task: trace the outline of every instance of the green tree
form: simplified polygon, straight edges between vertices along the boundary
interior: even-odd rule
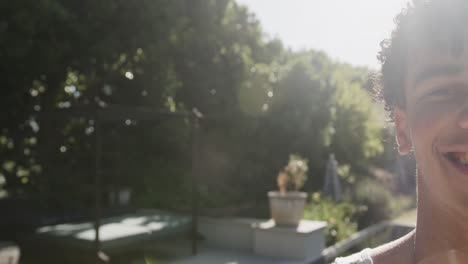
[[[382,106],[375,102],[369,94],[364,88],[369,75],[369,71],[365,69],[359,69],[353,68],[348,65],[338,65],[333,74],[333,79],[337,88],[333,100],[333,105],[331,109],[332,115],[329,125],[329,139],[328,143],[331,149],[336,155],[338,160],[342,163],[348,164],[358,168],[368,167],[373,158],[383,153],[384,147],[382,137],[384,130],[384,115]]]
[[[45,193],[61,190],[65,193],[80,184],[88,185],[93,182],[95,120],[90,116],[80,115],[60,121],[44,117],[44,113],[53,110],[77,109],[82,106],[103,108],[109,105],[145,106],[167,112],[187,112],[195,108],[207,116],[217,117],[202,121],[199,165],[204,171],[202,193],[215,198],[211,205],[257,199],[275,186],[274,178],[291,153],[299,153],[309,159],[310,171],[308,189],[320,189],[326,160],[329,152],[336,152],[339,161],[350,165],[352,169],[368,165],[383,150],[379,138],[382,125],[375,114],[369,113],[375,107],[365,91],[367,70],[335,63],[322,52],[292,52],[284,49],[280,40],[266,40],[260,25],[253,14],[232,0],[146,0],[130,1],[114,0],[94,1],[94,0],[0,1],[0,83],[2,90],[0,101],[0,119],[2,123],[0,134],[0,184],[13,192],[27,187]],[[133,120],[125,120],[105,127],[104,179],[107,183],[131,185],[138,190],[137,201],[143,206],[174,207],[186,204],[189,180],[189,121],[160,119],[155,126]]]

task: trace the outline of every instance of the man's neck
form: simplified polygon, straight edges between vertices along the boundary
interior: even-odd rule
[[[456,210],[451,210],[445,206],[425,189],[423,184],[418,183],[418,212],[416,230],[414,255],[415,263],[432,263],[427,261],[432,258],[435,259],[443,259],[454,258],[450,255],[456,254],[458,258],[463,257],[464,253],[468,253],[468,229],[466,223],[468,223],[468,218],[466,214],[456,212]],[[468,263],[468,259],[464,259],[463,263]]]

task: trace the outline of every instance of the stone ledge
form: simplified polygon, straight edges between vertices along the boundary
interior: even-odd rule
[[[235,218],[213,218],[201,217],[199,223],[199,231],[205,238],[205,244],[216,247],[233,250],[239,250],[262,256],[286,259],[305,261],[306,263],[314,261],[322,256],[322,251],[325,247],[325,234],[326,222],[303,220],[302,219],[298,227],[289,227],[275,226],[274,221],[270,220]]]
[[[317,221],[301,220],[301,221],[298,227],[277,227],[271,220],[267,222],[261,223],[255,228],[254,237],[254,253],[265,256],[291,259],[304,260],[307,262],[311,262],[321,258],[322,251],[325,247],[325,231],[326,223]]]

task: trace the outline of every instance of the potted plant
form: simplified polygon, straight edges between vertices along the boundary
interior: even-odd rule
[[[294,154],[290,155],[288,164],[279,172],[276,179],[278,185],[279,191],[274,191],[268,192],[268,194],[270,205],[271,216],[277,226],[297,226],[302,218],[306,201],[307,193],[299,191],[303,186],[307,178],[308,167],[307,160],[298,155]]]

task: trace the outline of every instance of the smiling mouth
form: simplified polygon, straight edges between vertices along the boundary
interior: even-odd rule
[[[468,173],[468,152],[447,152],[449,153],[445,153],[444,155],[453,165],[459,169],[461,169],[463,173]]]

